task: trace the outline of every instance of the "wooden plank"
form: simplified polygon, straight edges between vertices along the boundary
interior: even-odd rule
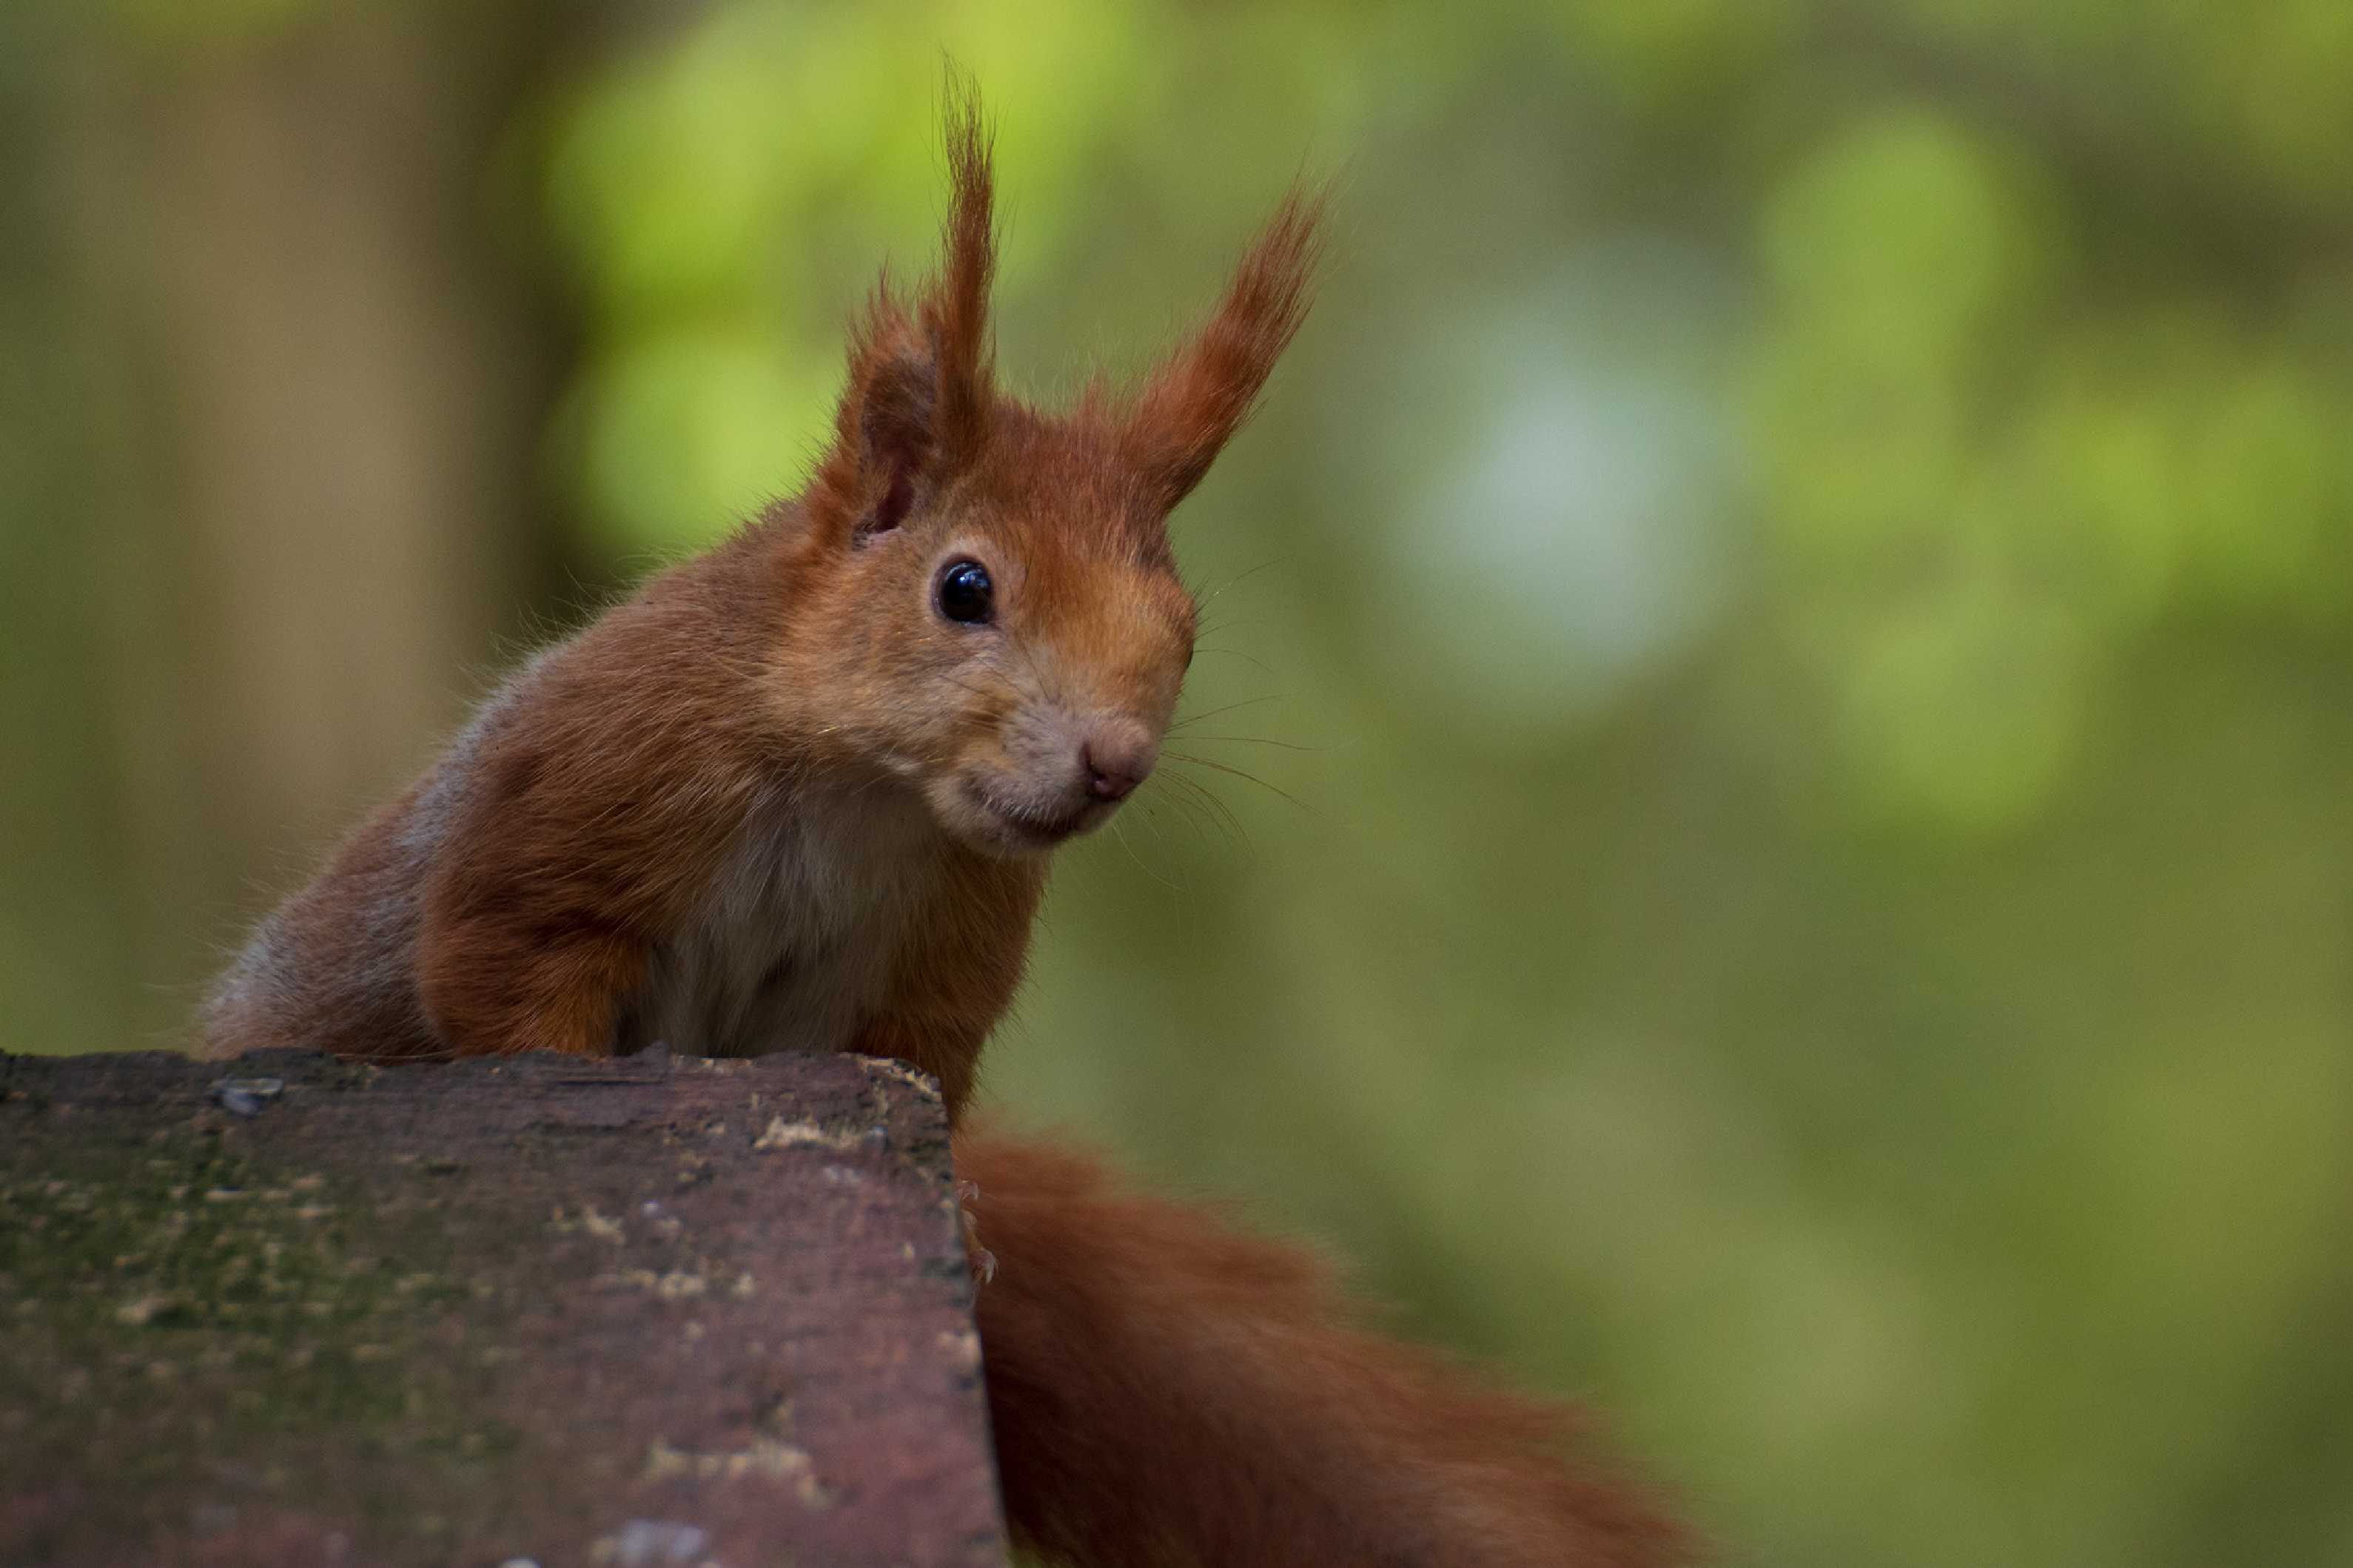
[[[163,1054],[0,1058],[0,1563],[223,1564],[1003,1564],[1005,1550],[944,1115],[934,1086],[901,1064],[849,1057],[587,1060],[543,1055],[384,1069],[282,1051],[211,1064]]]

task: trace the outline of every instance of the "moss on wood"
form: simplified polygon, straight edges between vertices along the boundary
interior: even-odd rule
[[[970,1340],[969,1301],[938,1102],[901,1068],[838,1057],[722,1064],[526,1058],[383,1071],[282,1053],[226,1067],[164,1057],[0,1059],[0,1558],[65,1563],[117,1560],[133,1547],[190,1561],[425,1563],[609,1559],[658,1523],[700,1531],[699,1561],[772,1561],[796,1549],[832,1563],[1001,1562],[976,1365],[952,1347]],[[821,1128],[820,1138],[769,1137],[774,1126]]]

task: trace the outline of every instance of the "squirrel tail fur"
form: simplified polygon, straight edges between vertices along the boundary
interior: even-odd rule
[[[956,1135],[958,1175],[979,1188],[971,1204],[978,1244],[996,1260],[976,1298],[1000,1474],[1015,1537],[1050,1561],[1100,1568],[1388,1563],[1423,1568],[1514,1568],[1566,1564],[1645,1568],[1690,1561],[1690,1543],[1634,1483],[1570,1448],[1581,1425],[1572,1411],[1484,1388],[1440,1357],[1361,1328],[1321,1262],[1302,1251],[1234,1229],[1211,1209],[1135,1194],[1091,1156],[987,1130]]]

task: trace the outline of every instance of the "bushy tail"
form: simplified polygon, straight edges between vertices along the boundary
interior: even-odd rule
[[[1492,1568],[1570,1564],[1645,1568],[1688,1560],[1686,1538],[1620,1475],[1567,1453],[1578,1424],[1568,1411],[1483,1388],[1435,1355],[1362,1330],[1316,1259],[1227,1226],[1214,1212],[1124,1191],[1094,1159],[988,1131],[959,1133],[955,1149],[959,1175],[979,1187],[971,1210],[995,1274],[978,1288],[978,1313],[999,1466],[1016,1537],[1052,1560],[1102,1568],[1413,1565],[1417,1568]]]

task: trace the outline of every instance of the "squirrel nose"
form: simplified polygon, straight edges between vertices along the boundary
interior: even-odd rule
[[[1083,741],[1081,758],[1091,796],[1105,802],[1119,802],[1131,794],[1149,774],[1156,760],[1157,742],[1140,725],[1131,721],[1117,721],[1099,726]]]

